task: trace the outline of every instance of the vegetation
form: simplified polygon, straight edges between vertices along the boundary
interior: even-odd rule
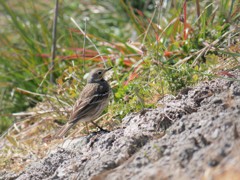
[[[4,132],[15,121],[15,126],[10,128],[6,136],[6,141],[11,144],[4,151],[14,153],[19,150],[25,155],[31,152],[38,157],[45,151],[39,152],[43,148],[39,146],[40,142],[32,138],[37,136],[42,138],[53,133],[56,128],[67,119],[67,113],[71,107],[85,83],[86,74],[92,67],[104,66],[103,59],[106,65],[114,67],[110,79],[114,94],[108,110],[101,123],[111,129],[120,122],[123,117],[130,112],[135,112],[145,108],[156,107],[159,99],[167,93],[176,94],[180,89],[194,84],[202,80],[223,74],[228,75],[226,70],[235,68],[239,68],[239,33],[240,5],[238,1],[218,0],[213,2],[208,0],[201,2],[197,1],[164,1],[160,3],[142,0],[138,2],[125,0],[113,1],[88,1],[68,1],[64,0],[60,1],[57,28],[57,49],[54,70],[49,70],[51,56],[52,36],[52,28],[55,5],[53,1],[42,1],[36,2],[31,0],[21,1],[10,0],[6,1],[0,0],[0,15],[2,26],[0,40],[0,88],[1,96],[0,107],[1,111],[0,132]],[[88,129],[79,124],[78,131],[84,134]],[[7,167],[9,164],[7,156],[0,165]],[[52,72],[56,83],[51,83],[49,77]],[[82,33],[74,22],[76,22],[86,34]],[[25,137],[31,137],[24,141],[18,142]],[[16,113],[25,111],[25,113]]]

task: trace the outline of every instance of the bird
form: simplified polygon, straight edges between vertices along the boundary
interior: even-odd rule
[[[96,68],[91,70],[89,74],[87,79],[87,83],[80,94],[79,98],[78,99],[74,105],[72,111],[70,115],[67,123],[56,133],[54,137],[56,138],[60,138],[66,135],[67,132],[78,122],[91,122],[101,130],[104,130],[92,121],[96,119],[102,114],[103,111],[106,107],[108,105],[111,93],[111,88],[109,84],[104,78],[104,74],[111,69],[113,68],[111,67],[109,68]]]

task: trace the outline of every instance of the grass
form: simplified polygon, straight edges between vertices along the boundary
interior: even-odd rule
[[[17,171],[23,168],[22,160],[32,161],[27,157],[30,153],[36,158],[44,157],[48,149],[53,147],[60,142],[44,142],[45,138],[53,134],[66,120],[72,105],[75,101],[85,83],[86,74],[92,67],[103,66],[102,57],[105,61],[106,65],[115,67],[109,76],[113,92],[113,96],[107,111],[99,123],[110,130],[117,126],[126,114],[139,111],[144,108],[154,108],[159,100],[166,94],[175,94],[184,87],[193,85],[200,81],[218,76],[220,72],[239,67],[239,11],[240,5],[235,1],[220,0],[215,2],[207,0],[197,4],[193,1],[180,1],[156,5],[151,1],[142,1],[136,5],[133,1],[92,1],[74,2],[60,1],[57,34],[57,49],[54,70],[55,84],[50,83],[49,70],[52,42],[51,37],[54,2],[50,1],[36,2],[29,0],[22,2],[11,0],[9,1],[0,1],[0,15],[3,25],[1,31],[0,42],[0,90],[1,94],[0,109],[1,122],[0,127],[0,132],[4,132],[14,121],[14,124],[2,138],[2,142],[6,144],[1,152],[0,167]],[[71,133],[69,137],[85,135],[95,127],[88,127],[80,123]],[[10,162],[12,155],[19,157],[14,163]],[[71,17],[86,34],[82,33],[76,25],[72,22]]]

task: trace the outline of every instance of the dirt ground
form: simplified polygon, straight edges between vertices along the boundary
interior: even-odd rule
[[[168,95],[159,101],[157,109],[145,109],[140,112],[131,114],[125,117],[122,121],[122,125],[111,132],[93,133],[87,136],[74,139],[69,139],[55,149],[46,157],[40,161],[31,164],[21,172],[17,174],[3,171],[0,174],[0,179],[17,179],[21,180],[32,179],[91,179],[98,180],[105,179],[114,180],[128,179],[135,180],[180,179],[202,179],[206,180],[217,179],[217,180],[240,179],[240,79],[240,70],[236,70],[229,73],[234,76],[228,77],[222,76],[212,81],[202,82],[195,86],[183,89],[176,97]]]

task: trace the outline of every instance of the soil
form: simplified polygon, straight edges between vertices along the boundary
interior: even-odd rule
[[[146,180],[169,179],[182,179],[186,180],[195,179],[240,179],[240,80],[240,70],[235,70],[228,74],[234,75],[231,78],[222,76],[212,81],[202,82],[195,86],[183,89],[176,97],[169,95],[166,96],[158,102],[158,108],[154,109],[145,109],[140,112],[131,114],[125,117],[122,121],[121,126],[110,132],[105,132],[93,133],[87,136],[73,139],[67,139],[42,160],[37,162],[33,162],[21,172],[17,173],[13,173],[1,171],[0,175],[1,179],[16,179],[20,180],[33,179],[78,179],[85,180],[89,179],[98,180],[104,179],[115,180],[127,179],[136,180],[142,179]]]

